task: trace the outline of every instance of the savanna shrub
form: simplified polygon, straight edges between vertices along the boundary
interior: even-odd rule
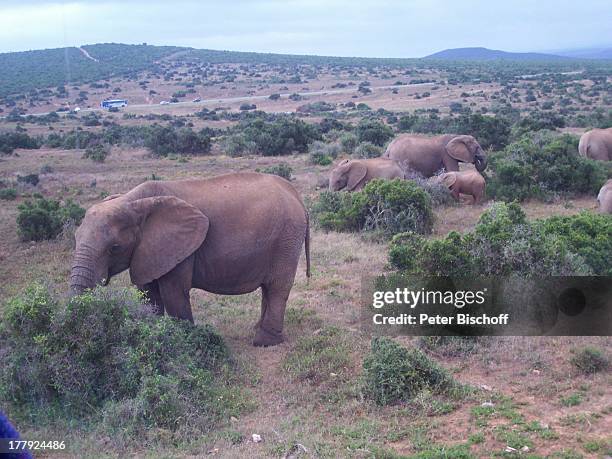
[[[104,162],[110,153],[110,149],[107,145],[98,144],[86,149],[83,155],[83,159],[90,159],[95,162],[102,163]]]
[[[198,132],[193,131],[189,128],[184,128],[176,129],[169,126],[152,125],[144,145],[153,153],[160,156],[166,156],[171,153],[196,155],[209,153],[211,146],[211,137],[209,131],[203,129]]]
[[[37,186],[40,180],[38,174],[28,174],[23,176],[19,175],[17,178],[17,182],[27,184],[33,186]]]
[[[375,145],[382,146],[393,136],[393,130],[381,121],[369,119],[362,119],[355,128],[355,132],[359,142],[369,142]]]
[[[316,126],[310,125],[299,119],[286,117],[280,117],[274,121],[269,122],[259,117],[254,118],[249,118],[241,122],[235,129],[244,136],[246,142],[253,142],[256,147],[257,152],[265,156],[276,156],[290,154],[295,151],[300,152],[306,152],[309,143],[315,140],[321,140],[321,135]]]
[[[556,217],[528,222],[522,209],[516,204],[496,203],[483,213],[475,229],[463,235],[452,231],[443,239],[427,240],[414,233],[397,234],[391,241],[389,253],[390,262],[396,268],[410,273],[449,276],[480,275],[484,276],[517,274],[524,275],[611,275],[612,269],[606,261],[612,252],[612,220],[609,216],[584,213],[574,216]]]
[[[277,175],[290,181],[292,177],[293,168],[286,163],[281,163],[264,168],[261,172],[269,174]]]
[[[433,215],[430,196],[413,182],[396,179],[391,181],[378,179],[368,183],[363,190],[367,198],[368,214],[367,212],[364,228],[380,232],[386,236],[390,236],[407,230],[422,234],[429,234],[433,226]]]
[[[489,167],[492,173],[487,185],[488,194],[495,198],[509,201],[526,199],[532,197],[544,197],[554,193],[571,194],[585,193],[596,194],[610,173],[610,167],[603,162],[593,161],[579,156],[577,151],[578,139],[566,134],[562,136],[535,134],[508,145],[503,151],[490,155]]]
[[[417,348],[406,348],[386,337],[379,337],[372,340],[370,353],[363,360],[363,391],[365,396],[381,406],[410,400],[423,390],[440,393],[445,391],[456,385],[449,373]]]
[[[604,351],[598,348],[589,346],[574,350],[574,354],[570,362],[581,372],[585,374],[591,374],[599,372],[608,368],[610,364],[610,360],[606,355]]]
[[[32,201],[26,201],[18,206],[18,210],[17,223],[20,236],[23,241],[38,241],[56,238],[62,231],[65,224],[72,222],[76,225],[79,225],[85,214],[85,209],[68,199],[63,205],[59,202],[55,200],[50,200],[40,197]]]
[[[349,154],[353,153],[355,149],[359,143],[358,139],[356,135],[350,132],[346,132],[341,135],[338,139],[343,150]]]
[[[18,194],[16,189],[14,188],[2,188],[4,189],[0,189],[0,199],[3,200],[14,200],[16,199]]]
[[[39,138],[30,137],[27,133],[14,131],[16,132],[12,132],[0,133],[0,154],[11,154],[16,148],[31,149],[37,149],[41,147],[41,142]]]
[[[342,150],[341,145],[335,142],[327,143],[320,141],[315,141],[308,147],[310,163],[325,166],[331,164],[338,156]]]
[[[320,193],[318,201],[313,206],[313,215],[323,229],[339,231],[373,231],[385,237],[404,231],[412,231],[424,234],[430,232],[433,225],[433,214],[429,195],[415,184],[409,181],[397,180],[390,181],[377,179],[370,182],[360,192],[335,192],[325,191]]]
[[[354,156],[358,158],[362,158],[366,159],[371,158],[377,158],[381,156],[383,152],[382,147],[375,145],[370,142],[361,142],[354,150]]]
[[[134,289],[115,290],[99,288],[68,300],[60,300],[43,287],[35,285],[8,302],[0,323],[0,400],[22,410],[34,421],[48,422],[45,416],[73,418],[77,416],[89,416],[95,419],[104,418],[108,426],[143,433],[152,428],[161,428],[173,431],[185,426],[202,431],[231,415],[237,415],[246,403],[237,387],[231,385],[233,374],[231,361],[222,339],[210,326],[198,326],[185,321],[154,315],[143,303],[142,295]]]
[[[257,153],[257,146],[254,142],[247,139],[245,135],[241,134],[234,134],[228,136],[223,139],[221,146],[223,151],[225,151],[229,156],[234,157],[244,156]]]

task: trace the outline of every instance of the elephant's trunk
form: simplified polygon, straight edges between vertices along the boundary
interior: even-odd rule
[[[75,255],[70,277],[70,286],[72,294],[81,294],[86,289],[94,287],[96,283],[93,259],[89,254],[77,251]]]
[[[479,172],[483,172],[486,169],[487,165],[487,157],[483,154],[479,155],[476,155],[474,165],[475,163],[475,167]]]

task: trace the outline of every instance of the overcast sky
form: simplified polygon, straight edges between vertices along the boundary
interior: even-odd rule
[[[77,1],[63,0],[0,0],[0,52],[59,47],[108,42],[190,46],[198,48],[322,55],[386,57],[419,57],[447,48],[479,46],[510,51],[541,51],[611,46],[612,42],[612,0],[606,0],[455,0],[226,0],[222,1],[168,0],[129,1],[107,0]]]

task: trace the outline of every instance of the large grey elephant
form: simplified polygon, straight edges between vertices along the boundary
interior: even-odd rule
[[[112,196],[88,209],[84,219],[76,233],[76,247],[70,279],[73,292],[79,293],[98,284],[108,284],[111,277],[129,268],[132,282],[146,293],[161,315],[165,312],[174,317],[193,321],[189,293],[192,287],[219,294],[238,295],[262,288],[261,317],[257,324],[254,344],[260,346],[274,345],[283,341],[282,333],[286,303],[294,281],[303,241],[305,246],[308,277],[310,270],[308,214],[298,193],[286,180],[273,175],[254,173],[237,173],[206,179],[145,182],[125,194]]]
[[[430,177],[443,168],[448,172],[459,170],[459,162],[473,163],[479,172],[485,171],[487,159],[483,150],[474,137],[467,135],[444,135],[431,137],[409,134],[402,134],[394,139],[381,157],[396,160],[404,170],[410,169],[426,177]]]
[[[329,182],[329,189],[332,191],[338,191],[342,190],[349,191],[356,191],[360,190],[371,180],[378,178],[389,179],[404,178],[404,174],[397,162],[392,160],[379,158],[371,159],[346,159],[340,162],[331,172]]]
[[[597,199],[599,205],[599,209],[600,213],[605,214],[612,214],[612,179],[609,179],[602,187],[599,192]]]
[[[612,161],[612,128],[605,129],[593,129],[583,134],[580,139],[579,144],[579,153],[583,156],[595,160]]]

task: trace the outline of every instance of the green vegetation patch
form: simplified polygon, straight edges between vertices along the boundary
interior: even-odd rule
[[[58,201],[41,197],[37,197],[33,202],[29,200],[19,205],[18,210],[17,223],[20,236],[23,241],[38,241],[51,239],[55,239],[62,231],[65,225],[71,222],[78,226],[85,215],[85,210],[77,204],[68,199],[63,205]]]
[[[559,136],[539,133],[535,135],[528,135],[509,145],[502,151],[490,155],[489,160],[490,177],[487,184],[487,194],[498,199],[509,201],[517,200],[521,201],[532,197],[543,198],[556,194],[596,194],[611,173],[612,169],[604,162],[587,159],[578,155],[578,138],[567,134]]]
[[[421,188],[411,181],[397,180],[392,181],[377,179],[368,183],[362,191],[356,192],[335,192],[325,191],[320,193],[318,200],[314,203],[312,211],[314,217],[321,227],[327,230],[344,231],[371,231],[387,237],[406,231],[424,234],[430,233],[433,225],[433,215],[430,196]]]
[[[518,204],[496,203],[483,213],[475,229],[465,234],[451,232],[443,239],[426,239],[413,232],[398,234],[391,241],[389,259],[393,266],[408,273],[451,276],[480,275],[501,275],[512,274],[535,275],[545,272],[557,275],[611,275],[612,271],[607,261],[612,253],[612,220],[609,216],[587,213],[570,216],[559,216],[528,222],[524,213]]]
[[[372,340],[371,351],[364,359],[363,365],[364,373],[363,391],[365,395],[379,405],[387,405],[395,403],[408,401],[424,390],[429,390],[435,393],[447,392],[457,384],[452,378],[449,373],[417,348],[405,348],[389,338],[379,337]]]
[[[581,372],[585,374],[591,374],[606,370],[609,368],[610,364],[609,358],[604,351],[598,348],[589,346],[574,350],[574,355],[571,359],[571,363]]]
[[[185,427],[202,432],[243,411],[251,404],[237,385],[232,362],[222,338],[208,325],[198,326],[185,321],[155,315],[141,304],[144,300],[136,290],[97,289],[67,300],[60,299],[38,284],[27,289],[23,294],[8,301],[0,325],[0,400],[14,412],[36,424],[79,418],[101,423],[104,428],[131,434],[136,438],[152,428],[162,428],[173,432]]]

